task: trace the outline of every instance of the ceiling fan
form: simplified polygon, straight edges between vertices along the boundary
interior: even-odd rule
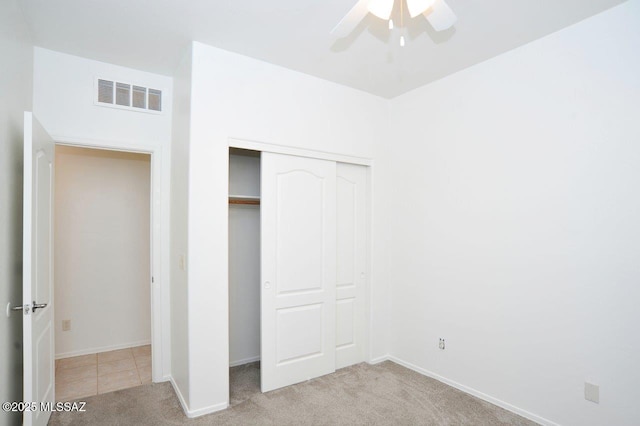
[[[370,13],[381,19],[389,21],[389,28],[393,29],[393,21],[390,19],[395,0],[358,0],[356,4],[351,9],[336,26],[330,33],[338,38],[343,38],[350,34],[365,16]],[[457,18],[451,8],[446,4],[444,0],[400,0],[401,16],[404,8],[404,2],[411,18],[423,14],[428,21],[436,31],[442,31],[448,29],[456,22]],[[404,39],[401,39],[401,44],[404,45]]]

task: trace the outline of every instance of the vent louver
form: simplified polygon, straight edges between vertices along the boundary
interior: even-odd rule
[[[133,107],[146,109],[147,102],[146,101],[146,88],[138,86],[133,86],[132,99],[132,103]]]
[[[97,79],[95,99],[96,105],[107,106],[124,109],[157,113],[162,111],[162,91],[128,83],[102,79]]]
[[[162,103],[162,94],[161,90],[149,89],[149,109],[156,111],[161,111]]]
[[[104,80],[98,80],[98,102],[113,104],[113,82]]]
[[[116,104],[123,106],[130,106],[130,102],[131,94],[130,85],[125,84],[121,83],[116,83]]]

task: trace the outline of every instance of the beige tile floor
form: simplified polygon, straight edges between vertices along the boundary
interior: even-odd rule
[[[56,401],[67,401],[132,387],[151,382],[151,347],[148,345],[113,351],[56,360]]]

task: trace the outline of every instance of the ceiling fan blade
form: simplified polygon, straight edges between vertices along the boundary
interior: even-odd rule
[[[394,0],[369,0],[368,5],[368,10],[373,14],[379,18],[386,20],[390,18],[393,8]]]
[[[412,19],[413,18],[423,13],[430,7],[434,4],[435,0],[406,0],[407,8]]]
[[[359,23],[369,12],[368,7],[369,0],[359,0],[352,8],[331,31],[330,34],[338,38],[341,38],[345,37],[351,33]]]
[[[436,31],[442,31],[447,29],[454,25],[457,20],[457,18],[452,9],[446,4],[444,0],[435,0],[435,1],[431,8],[424,12],[424,15],[429,22]]]

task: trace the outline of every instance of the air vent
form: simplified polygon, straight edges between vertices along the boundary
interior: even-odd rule
[[[147,107],[151,110],[157,111],[161,111],[162,109],[162,92],[159,90],[153,89],[149,89],[148,92],[149,103],[149,107]]]
[[[129,83],[103,79],[96,79],[96,88],[95,101],[96,105],[127,109],[132,110],[157,113],[162,111],[162,90],[155,89]]]
[[[99,80],[98,83],[98,102],[112,104],[114,99],[113,96],[113,81]]]
[[[133,107],[138,108],[146,109],[147,101],[146,103],[147,89],[139,86],[133,86],[132,99],[132,103]]]

